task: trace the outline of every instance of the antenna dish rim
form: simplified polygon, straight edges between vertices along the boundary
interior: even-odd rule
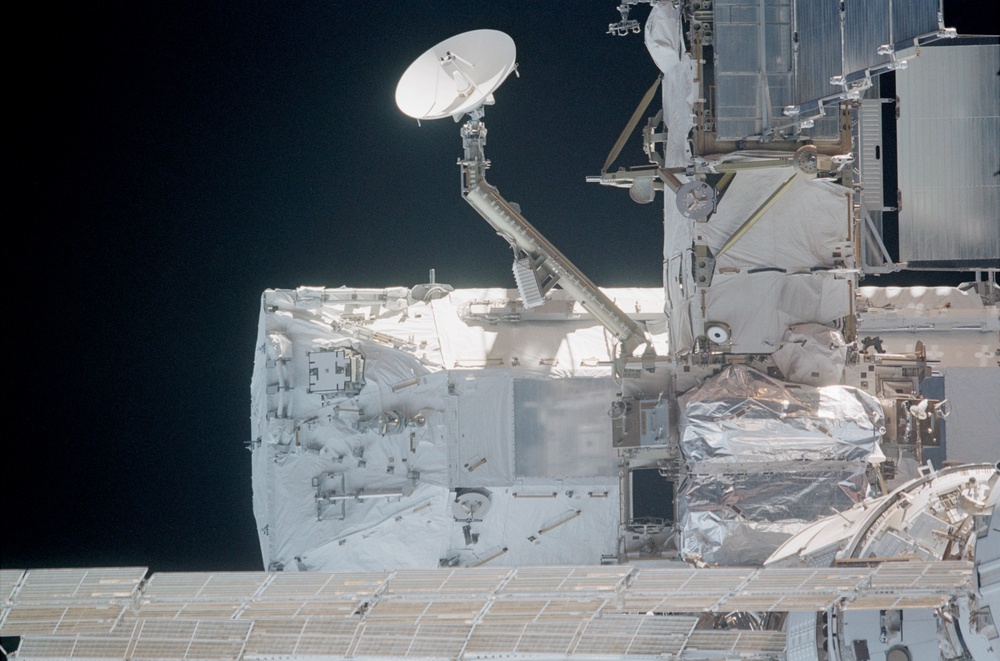
[[[461,33],[445,39],[423,53],[410,64],[397,83],[394,99],[401,112],[419,121],[450,117],[457,118],[482,106],[493,103],[493,93],[516,68],[516,49],[513,39],[504,32],[490,29],[479,29]]]

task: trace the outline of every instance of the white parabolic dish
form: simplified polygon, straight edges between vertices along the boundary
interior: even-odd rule
[[[411,64],[400,79],[396,91],[396,104],[403,113],[417,119],[434,119],[459,116],[484,104],[492,103],[492,94],[515,68],[516,48],[512,38],[501,31],[483,29],[463,33],[444,40],[424,53]]]

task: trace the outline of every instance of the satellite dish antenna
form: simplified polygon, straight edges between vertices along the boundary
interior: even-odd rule
[[[512,38],[501,31],[483,29],[463,33],[444,40],[418,57],[403,74],[396,88],[396,104],[403,113],[418,120],[451,117],[457,120],[461,115],[493,102],[492,94],[516,68],[516,48]]]

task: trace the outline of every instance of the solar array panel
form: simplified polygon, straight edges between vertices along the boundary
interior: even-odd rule
[[[272,579],[262,590],[260,598],[270,600],[280,600],[293,599],[314,600],[323,599],[342,600],[371,595],[383,588],[391,574],[387,572],[361,572],[348,574],[282,573],[272,574]]]
[[[452,594],[467,595],[492,593],[506,580],[511,573],[510,569],[465,568],[461,569],[444,569],[430,576],[425,570],[402,570],[395,572],[387,586],[387,594],[428,594],[443,595]]]
[[[346,655],[354,644],[363,625],[358,619],[308,619],[304,620],[256,620],[247,641],[246,651],[247,655],[300,655],[317,654]]]
[[[528,567],[518,568],[504,587],[504,592],[513,593],[528,593],[599,591],[616,591],[631,572],[631,568],[619,566],[596,566],[592,567]]]
[[[98,633],[102,632],[109,633],[124,613],[126,606],[122,605],[54,606],[44,606],[27,605],[9,609],[0,627],[0,633],[4,634],[20,632],[16,635],[47,634]]]
[[[458,657],[462,655],[590,655],[685,654],[698,656],[775,654],[783,651],[787,635],[782,631],[717,630],[697,627],[702,614],[738,611],[816,611],[838,604],[846,609],[931,608],[945,604],[952,596],[971,591],[972,564],[966,562],[901,562],[872,567],[725,569],[606,567],[537,567],[510,569],[435,569],[366,574],[270,574],[262,572],[158,574],[144,582],[145,569],[4,571],[2,588],[5,594],[0,633],[22,636],[19,659],[241,659],[249,656]]]
[[[188,601],[192,600],[205,601],[239,601],[249,596],[254,596],[271,579],[270,575],[260,572],[189,573],[156,573],[148,582],[143,595],[143,601]]]
[[[15,590],[25,573],[24,570],[16,569],[0,569],[0,603],[5,603],[10,600]]]
[[[27,571],[16,594],[17,603],[38,602],[51,602],[68,599],[78,603],[85,601],[100,601],[116,599],[131,599],[148,570],[144,568],[127,568],[53,569]]]
[[[92,568],[92,569],[18,570],[0,570],[0,592],[5,596],[0,606],[0,635],[69,635],[79,633],[106,633],[111,631],[134,600],[147,572],[147,568]]]
[[[885,71],[894,59],[890,51],[910,45],[917,38],[934,38],[938,31],[939,0],[885,0],[878,2],[855,0],[716,0],[712,5],[715,34],[713,65],[716,84],[706,91],[711,97],[717,135],[724,139],[738,139],[760,134],[769,126],[784,121],[783,107],[800,105],[806,114],[814,114],[821,100],[833,98],[844,91],[841,81],[851,83]],[[812,136],[826,138],[836,137],[838,128],[834,118],[818,119]]]

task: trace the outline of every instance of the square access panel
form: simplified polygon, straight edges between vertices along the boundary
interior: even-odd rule
[[[309,353],[309,393],[334,393],[349,396],[357,395],[364,385],[363,372],[364,360],[360,353],[350,349],[345,348],[328,351],[315,351]]]

